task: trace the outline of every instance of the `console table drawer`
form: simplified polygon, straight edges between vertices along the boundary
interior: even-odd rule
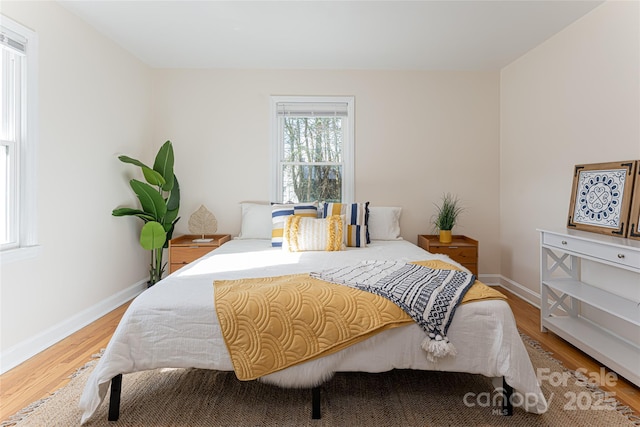
[[[640,252],[625,247],[603,245],[599,243],[581,239],[566,235],[559,235],[544,233],[543,244],[547,246],[552,246],[562,250],[585,255],[605,261],[638,270],[640,267]]]

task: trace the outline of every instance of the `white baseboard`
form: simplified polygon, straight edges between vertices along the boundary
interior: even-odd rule
[[[501,275],[497,274],[481,274],[477,279],[489,286],[501,287],[511,292],[520,298],[540,309],[540,294],[535,292],[523,285]]]
[[[478,276],[478,280],[485,284],[489,286],[501,286],[501,276],[498,274],[479,274]]]
[[[510,291],[522,299],[536,307],[540,308],[541,297],[539,293],[533,291],[527,287],[512,280],[500,275],[500,281],[499,286],[500,286]]]
[[[120,306],[134,298],[147,288],[146,280],[142,280],[110,297],[43,331],[36,335],[13,346],[4,351],[0,355],[0,374],[4,373],[20,364],[49,347],[74,333]]]

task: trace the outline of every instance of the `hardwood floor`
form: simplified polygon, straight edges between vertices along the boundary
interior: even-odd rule
[[[107,345],[121,318],[129,304],[127,303],[77,332],[0,376],[0,421],[4,421],[17,412],[31,403],[48,396],[69,382],[69,376],[92,359],[92,355],[96,354]]]
[[[128,304],[125,304],[102,318],[4,374],[0,376],[0,421],[6,420],[12,415],[33,402],[43,398],[62,387],[69,381],[68,377],[87,362],[91,360],[91,356],[106,346]],[[509,296],[509,303],[515,316],[516,322],[520,331],[539,342],[542,348],[549,351],[569,369],[585,368],[589,372],[599,372],[601,364],[591,358],[551,333],[541,333],[539,325],[539,310],[535,307],[505,290],[500,290]],[[632,409],[636,415],[640,415],[640,389],[632,384],[620,378],[613,387],[601,386],[604,390],[614,393],[618,400]]]

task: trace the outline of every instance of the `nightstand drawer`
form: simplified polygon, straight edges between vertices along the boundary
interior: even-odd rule
[[[449,256],[453,260],[470,270],[473,274],[478,275],[478,241],[466,236],[460,235],[456,235],[452,236],[452,242],[448,243],[443,243],[439,241],[439,236],[435,235],[418,235],[418,246],[434,254],[441,254]]]
[[[196,245],[183,247],[176,247],[172,248],[170,262],[173,264],[187,264],[193,261],[210,252],[215,249],[215,247],[207,246],[200,246]]]
[[[185,235],[169,240],[169,260],[170,264],[169,268],[171,273],[192,262],[214,250],[230,240],[231,236],[227,235],[213,235],[205,236],[208,241],[204,242],[194,242],[195,239],[201,239],[203,236],[195,235]]]
[[[440,247],[437,249],[437,253],[444,254],[450,257],[456,261],[462,264],[467,263],[476,263],[478,254],[477,248],[473,247],[467,247],[450,246],[446,247]]]

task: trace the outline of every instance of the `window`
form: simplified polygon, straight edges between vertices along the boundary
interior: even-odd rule
[[[29,256],[36,244],[35,190],[35,153],[37,138],[36,132],[37,72],[37,38],[36,34],[2,15],[0,21],[0,180],[0,245],[3,261]]]
[[[354,97],[290,97],[272,96],[271,101],[272,143],[272,200],[276,202],[297,202],[325,201],[329,202],[352,201],[354,194]]]

